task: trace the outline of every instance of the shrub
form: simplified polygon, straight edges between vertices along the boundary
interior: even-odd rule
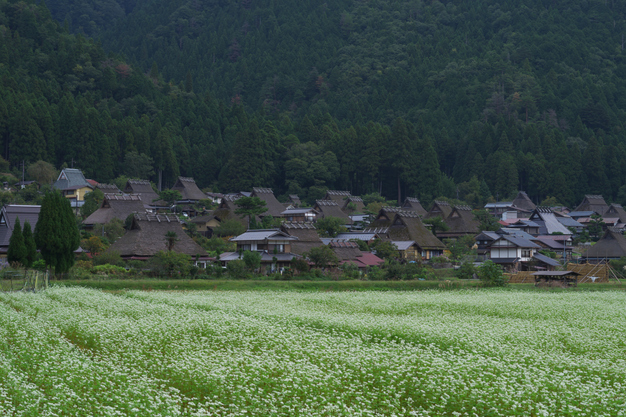
[[[372,281],[381,281],[385,280],[386,274],[386,272],[380,268],[376,267],[373,267],[366,273],[365,278]]]
[[[485,286],[496,286],[500,287],[508,285],[503,273],[502,269],[498,265],[493,263],[491,260],[486,260],[483,264],[479,269],[479,277]]]
[[[460,267],[455,273],[456,277],[460,279],[472,279],[474,275],[476,272],[476,268],[472,262],[463,262]]]
[[[45,271],[46,267],[45,260],[41,259],[38,259],[40,260],[36,260],[32,265],[32,268],[41,271]]]
[[[234,260],[227,263],[227,270],[230,277],[236,279],[245,279],[247,276],[246,263],[242,260]]]
[[[125,268],[120,266],[107,264],[103,264],[105,265],[100,265],[96,266],[92,269],[95,274],[100,275],[123,275],[127,272]]]
[[[189,255],[172,251],[160,251],[150,260],[149,264],[153,272],[158,275],[181,278],[187,276],[192,258]]]
[[[360,278],[360,272],[358,268],[355,264],[347,262],[340,266],[340,270],[342,271],[342,275],[341,277],[345,279],[356,279]]]
[[[291,262],[291,268],[299,273],[304,273],[308,272],[310,268],[308,263],[305,259],[299,258],[293,258]]]
[[[119,253],[119,252],[112,250],[108,250],[93,258],[93,263],[95,266],[100,265],[104,265],[106,264],[120,266],[123,264],[123,261]]]

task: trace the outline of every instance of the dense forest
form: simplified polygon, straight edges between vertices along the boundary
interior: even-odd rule
[[[624,44],[626,4],[622,2],[542,0],[502,1],[353,1],[185,0],[49,0],[45,2],[0,0],[0,135],[2,154],[12,165],[44,159],[57,165],[74,164],[95,180],[108,181],[129,171],[124,156],[132,151],[152,157],[154,170],[148,175],[153,181],[161,170],[167,186],[179,175],[193,176],[200,185],[221,191],[249,190],[253,186],[272,187],[277,194],[296,193],[309,201],[323,194],[326,188],[346,189],[357,195],[379,191],[389,198],[417,196],[426,203],[439,196],[456,197],[476,206],[491,198],[503,200],[522,188],[538,203],[549,196],[561,204],[575,205],[585,193],[603,194],[608,200],[626,203],[626,74]]]

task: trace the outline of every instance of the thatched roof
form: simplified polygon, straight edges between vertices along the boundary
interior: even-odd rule
[[[130,214],[137,213],[145,213],[144,203],[138,195],[133,195],[105,194],[105,198],[101,204],[100,208],[93,213],[86,219],[82,222],[86,225],[103,224],[108,223],[115,218],[124,221]]]
[[[442,249],[446,247],[430,230],[425,227],[417,213],[413,212],[401,211],[396,214],[392,224],[389,228],[387,234],[387,240],[396,241],[414,241],[421,249]]]
[[[452,208],[448,202],[442,201],[433,201],[433,205],[428,213],[427,212],[426,218],[442,217],[442,219],[446,219],[450,214],[452,212]]]
[[[153,189],[149,181],[145,180],[132,179],[128,180],[124,192],[126,193],[139,195],[139,196],[144,203],[150,205],[154,205],[160,197]]]
[[[233,219],[239,221],[247,230],[248,224],[248,220],[246,216],[239,215],[235,214],[235,210],[238,208],[235,204],[235,200],[236,201],[243,196],[240,195],[224,195],[220,204],[218,208],[213,213],[216,218],[221,222]]]
[[[623,207],[619,204],[614,203],[610,205],[608,210],[604,213],[603,217],[608,219],[619,218],[620,223],[626,223],[626,212]]]
[[[449,228],[450,229],[442,234],[455,235],[463,235],[470,234],[474,235],[480,233],[480,222],[475,217],[471,207],[467,206],[454,206],[452,211],[448,217],[444,221]]]
[[[514,200],[513,199],[512,205],[513,205],[518,208],[530,211],[535,210],[536,206],[524,191],[519,191],[518,194]]]
[[[585,195],[584,199],[578,207],[574,210],[575,212],[584,211],[593,211],[602,216],[609,208],[603,197],[600,195]]]
[[[405,210],[399,207],[384,206],[380,210],[376,217],[370,224],[370,228],[387,228],[392,225],[394,219],[396,214]]]
[[[302,203],[298,195],[294,194],[290,194],[289,196],[290,202],[294,207],[299,207]]]
[[[362,213],[365,208],[364,202],[363,201],[361,197],[353,196],[348,196],[344,202],[342,209],[345,213],[352,214],[353,212],[357,212]],[[352,204],[350,203],[354,204],[355,208],[354,210],[350,210],[347,205]]]
[[[291,243],[291,252],[301,255],[306,252],[308,252],[311,248],[320,246],[323,244],[313,223],[309,222],[286,222],[281,225],[281,230],[291,236],[298,238],[298,240]]]
[[[617,259],[626,256],[626,238],[619,232],[613,229],[609,228],[598,242],[581,255],[583,259],[603,259],[607,258],[612,259]]]
[[[149,214],[135,214],[131,228],[126,234],[110,246],[109,250],[113,250],[119,252],[122,257],[128,258],[133,257],[142,258],[151,257],[158,252],[167,250],[167,245],[165,237],[166,233],[171,232],[175,232],[179,240],[173,248],[173,251],[187,254],[193,257],[197,255],[204,257],[208,256],[207,252],[190,238],[184,231],[178,218],[174,215],[162,214],[157,215]]]
[[[268,210],[260,216],[265,216],[270,215],[273,217],[281,217],[281,213],[286,209],[275,197],[273,191],[269,188],[263,188],[255,187],[252,192],[251,197],[257,197],[265,202]]]
[[[120,194],[123,192],[114,184],[109,184],[99,183],[96,185],[96,189],[98,189],[104,193],[105,194]]]
[[[337,256],[340,262],[345,261],[353,261],[362,255],[362,254],[357,243],[348,241],[349,242],[330,241],[329,245],[333,251]]]
[[[404,210],[410,211],[414,211],[423,216],[424,216],[428,213],[427,212],[423,207],[418,199],[413,197],[406,197],[404,202],[401,207]]]
[[[344,205],[344,201],[345,201],[347,197],[351,195],[349,191],[329,190],[328,190],[323,200],[329,200],[337,202],[342,208]]]
[[[207,198],[206,194],[201,191],[196,184],[193,178],[179,176],[177,180],[172,189],[180,192],[182,196],[182,200],[202,200]]]
[[[352,221],[348,215],[342,211],[338,203],[332,200],[317,200],[313,208],[317,211],[321,213],[320,218],[331,217],[335,217],[340,218],[344,220],[344,224],[352,224]]]

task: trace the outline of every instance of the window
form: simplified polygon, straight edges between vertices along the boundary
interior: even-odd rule
[[[522,249],[522,257],[525,258],[530,258],[531,256],[531,250],[529,249]]]
[[[240,247],[241,250],[244,251],[250,251],[251,249],[251,244],[241,244]]]
[[[275,248],[276,253],[284,253],[285,251],[285,245],[283,244],[277,244],[276,243]]]

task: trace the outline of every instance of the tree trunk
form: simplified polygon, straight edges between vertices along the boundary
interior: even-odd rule
[[[401,185],[400,176],[398,175],[397,179],[398,193],[397,205],[398,207],[401,203]]]

